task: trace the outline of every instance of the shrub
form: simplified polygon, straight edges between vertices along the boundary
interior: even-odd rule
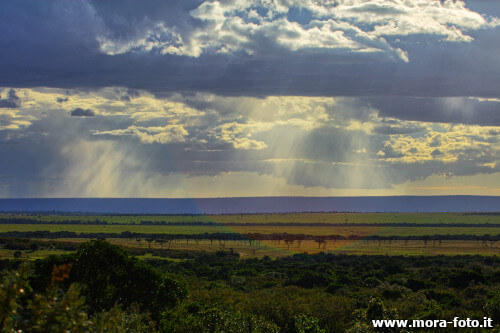
[[[128,312],[122,311],[116,306],[106,312],[102,312],[92,317],[88,313],[84,297],[80,295],[80,287],[76,284],[71,284],[66,291],[59,287],[61,279],[65,278],[68,267],[60,267],[60,271],[55,273],[51,283],[44,293],[32,292],[28,282],[29,270],[27,265],[23,265],[19,271],[12,272],[5,277],[0,287],[0,331],[5,332],[99,332],[154,332],[154,325],[148,316],[133,308]]]
[[[440,304],[445,305],[447,305],[447,307],[458,307],[463,305],[462,301],[454,294],[450,292],[446,291],[432,289],[425,292],[427,298],[430,299],[434,300]]]
[[[371,288],[372,288],[376,287],[382,283],[383,282],[374,277],[369,277],[365,279],[363,283],[366,287]]]
[[[496,293],[492,298],[488,300],[484,307],[485,314],[491,318],[492,318],[494,323],[496,324],[500,323],[500,293]]]
[[[297,276],[292,280],[292,284],[305,288],[324,287],[328,285],[331,280],[323,274],[313,271],[308,270]]]
[[[407,281],[405,285],[413,291],[418,291],[426,288],[428,284],[426,281],[410,277]]]
[[[324,333],[325,331],[326,330],[320,328],[319,325],[319,321],[317,318],[313,317],[309,317],[305,315],[302,315],[295,317],[295,332],[298,333]]]
[[[136,303],[153,313],[159,313],[163,307],[172,307],[176,305],[185,297],[187,292],[183,283],[170,276],[165,276],[146,263],[135,258],[119,247],[102,240],[92,240],[79,246],[74,254],[66,256],[51,257],[37,263],[37,273],[33,281],[38,290],[42,290],[48,283],[49,271],[57,264],[73,263],[73,267],[70,272],[66,284],[76,282],[80,284],[82,289],[82,294],[86,297],[91,313],[110,309],[117,303],[126,308]]]
[[[386,299],[394,300],[400,298],[407,293],[408,293],[409,289],[406,288],[398,285],[386,285],[385,287],[381,286],[383,289],[381,291],[382,296]]]
[[[448,286],[455,288],[465,288],[472,283],[481,283],[485,281],[485,276],[480,272],[463,270],[461,271],[450,274]]]
[[[163,332],[172,332],[183,333],[198,332],[202,333],[217,332],[240,333],[275,333],[279,332],[279,328],[274,324],[250,314],[227,310],[216,307],[206,308],[189,305],[184,308],[180,308],[174,311],[168,311],[164,312],[160,322],[160,327]]]
[[[326,292],[330,294],[334,294],[344,286],[338,283],[330,283],[325,290]]]

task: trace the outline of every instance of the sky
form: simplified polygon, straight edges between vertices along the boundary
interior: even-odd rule
[[[269,196],[500,195],[500,1],[408,0],[161,0],[55,1],[20,0],[0,2],[0,198],[88,197],[163,197],[167,198]]]

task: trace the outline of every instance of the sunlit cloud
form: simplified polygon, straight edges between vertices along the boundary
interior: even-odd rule
[[[164,196],[181,195],[187,188],[165,191],[162,186],[185,186],[186,182],[196,183],[193,178],[217,177],[237,182],[237,177],[257,177],[256,182],[271,176],[281,194],[285,188],[293,188],[294,193],[310,193],[313,188],[318,193],[352,193],[347,189],[389,191],[403,184],[431,179],[433,175],[446,174],[449,178],[498,173],[500,156],[498,127],[461,124],[414,121],[382,116],[383,111],[357,98],[342,98],[269,96],[265,98],[244,97],[228,97],[202,93],[191,95],[174,94],[167,98],[160,98],[143,91],[128,92],[123,88],[114,87],[88,92],[53,89],[15,89],[21,101],[18,109],[1,109],[4,119],[11,119],[0,129],[1,141],[17,143],[2,153],[12,159],[35,160],[41,168],[29,186],[43,195],[56,191],[60,195],[89,195],[96,196],[131,195]],[[457,186],[433,186],[426,183],[421,186],[408,185],[408,190],[451,191]],[[25,175],[4,168],[1,172],[13,181]],[[468,187],[460,189],[493,191],[490,187]],[[37,151],[25,150],[28,145]],[[197,193],[207,193],[204,188]]]
[[[105,53],[113,55],[134,51],[181,55],[197,57],[205,53],[235,53],[243,51],[250,55],[259,54],[272,54],[281,48],[291,51],[308,50],[337,50],[341,52],[368,53],[379,53],[405,62],[409,61],[407,52],[388,42],[384,37],[391,36],[402,36],[428,34],[438,36],[448,42],[470,42],[474,39],[466,31],[494,27],[499,23],[495,20],[489,20],[467,8],[462,1],[425,1],[417,0],[405,1],[399,0],[389,1],[375,0],[365,1],[355,0],[331,2],[327,1],[299,1],[273,2],[254,0],[233,2],[213,1],[205,1],[189,12],[191,17],[203,23],[198,26],[188,29],[163,22],[150,22],[151,26],[128,39],[114,39],[112,34],[99,36],[101,50]]]
[[[0,87],[0,153],[7,163],[0,164],[0,197],[42,196],[182,196],[455,194],[498,195],[500,162],[500,73],[499,11],[490,1],[432,0],[294,0],[280,1],[248,0],[226,1],[185,0],[128,2],[83,0],[43,2],[30,0],[0,2]]]

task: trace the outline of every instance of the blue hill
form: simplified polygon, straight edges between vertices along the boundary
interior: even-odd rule
[[[303,212],[445,212],[500,212],[500,196],[389,196],[387,197],[261,197],[169,199],[127,198],[48,198],[0,199],[0,211],[7,212],[48,212],[52,211],[73,213],[128,214],[191,214],[256,213]]]

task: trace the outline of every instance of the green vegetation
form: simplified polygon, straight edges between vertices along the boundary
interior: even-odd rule
[[[214,251],[231,247],[247,257],[270,255],[274,257],[303,252],[313,253],[321,250],[361,254],[460,254],[475,253],[487,255],[497,253],[500,242],[500,213],[421,213],[291,213],[287,214],[188,215],[97,215],[93,216],[79,215],[46,215],[0,214],[0,238],[28,238],[42,240],[64,239],[80,242],[93,238],[110,239],[126,247],[170,248]],[[19,256],[34,258],[48,256],[54,247],[43,246],[27,253],[27,249],[0,247],[0,257],[14,257],[14,252],[9,250],[25,250]]]
[[[499,214],[370,214],[315,213],[311,214],[279,214],[200,216],[146,216],[20,215],[5,214],[0,216],[0,259],[0,269],[3,280],[0,296],[0,331],[59,332],[289,332],[375,332],[370,322],[374,319],[442,319],[491,317],[498,329],[500,322],[500,260],[497,256],[500,244]]]
[[[211,252],[167,251],[169,257],[182,260],[165,260],[151,259],[146,262],[137,259],[119,247],[100,240],[94,240],[81,245],[69,255],[55,256],[27,264],[10,260],[0,261],[0,267],[4,269],[0,295],[0,330],[5,331],[60,332],[64,331],[81,332],[125,331],[150,332],[376,332],[371,325],[371,319],[452,319],[456,317],[481,319],[485,316],[492,318],[497,329],[500,328],[500,258],[476,256],[355,256],[320,253],[312,255],[298,254],[273,260],[268,257],[241,260],[236,252],[226,251]],[[8,273],[8,269],[17,268],[17,272]]]
[[[143,224],[166,223],[211,223],[224,224],[231,223],[248,224],[297,223],[346,224],[384,224],[388,223],[427,224],[500,224],[500,213],[284,213],[280,214],[242,214],[220,215],[78,215],[20,214],[0,214],[0,224],[12,224],[16,221],[23,221],[37,223],[62,223],[107,224]]]
[[[114,233],[119,234],[124,232],[158,234],[193,234],[216,233],[261,233],[265,234],[282,233],[284,227],[263,225],[259,226],[233,226],[229,227],[223,226],[160,225],[80,225],[66,224],[62,225],[56,224],[3,224],[1,227],[1,233],[16,231],[22,232],[33,231],[43,231],[56,232],[65,231],[79,233]],[[500,227],[451,227],[447,228],[441,227],[371,227],[352,225],[343,227],[309,226],[302,226],[286,226],[286,232],[292,234],[325,235],[337,234],[344,236],[358,235],[363,236],[373,235],[390,236],[431,235],[437,234],[442,235],[452,234],[459,235],[463,234],[468,235],[479,235],[490,234],[495,235],[500,233]]]
[[[183,298],[185,293],[185,287],[169,276],[163,275],[144,262],[132,257],[129,253],[118,247],[102,240],[95,240],[81,244],[74,254],[59,256],[51,256],[35,263],[35,272],[32,284],[39,291],[44,290],[51,283],[50,274],[55,267],[68,267],[67,283],[77,283],[83,286],[81,291],[86,298],[92,312],[101,311],[112,307],[117,302],[127,307],[137,303],[157,312],[160,308],[175,306],[179,300]]]

